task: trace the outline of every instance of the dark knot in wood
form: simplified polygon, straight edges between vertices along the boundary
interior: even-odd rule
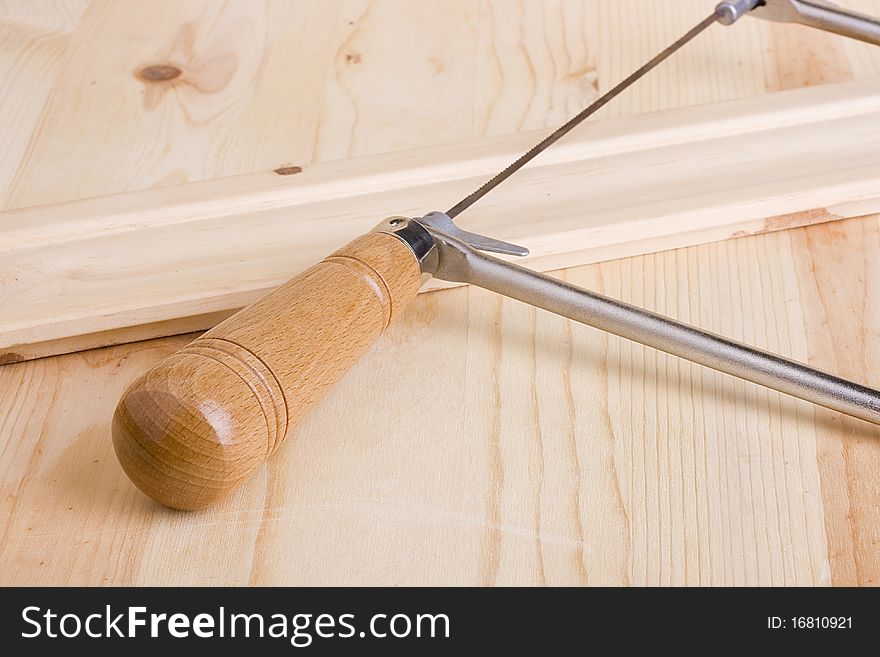
[[[283,166],[273,170],[275,174],[282,175],[291,175],[296,174],[302,172],[302,167],[298,166]]]
[[[142,68],[137,74],[137,77],[146,82],[159,82],[172,80],[180,76],[183,72],[177,66],[167,65],[153,65]]]

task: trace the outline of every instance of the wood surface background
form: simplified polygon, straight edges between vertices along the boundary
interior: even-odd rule
[[[0,367],[0,584],[877,584],[880,576],[880,430],[571,323],[483,291],[463,288],[423,295],[311,415],[252,483],[219,507],[193,514],[168,511],[149,501],[128,482],[111,452],[109,420],[120,393],[137,375],[192,338],[185,335]],[[669,6],[647,0],[522,1],[130,2],[0,2],[0,144],[0,200],[7,209],[556,125],[696,22],[715,2],[688,0]],[[874,216],[591,265],[561,272],[566,279],[875,385],[880,378],[880,224]],[[731,29],[716,28],[608,108],[604,116],[625,115],[880,75],[879,50],[818,32],[748,19]],[[183,73],[174,84],[143,81],[136,72],[159,63],[179,66]],[[880,15],[880,0],[847,0],[846,6]]]

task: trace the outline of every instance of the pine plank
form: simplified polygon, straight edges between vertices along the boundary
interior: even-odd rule
[[[418,215],[435,207],[446,208],[539,139],[539,134],[528,133],[298,167],[289,175],[268,172],[11,211],[0,214],[2,277],[7,280],[0,303],[5,319],[0,335],[0,357],[7,362],[210,327],[218,318],[252,302],[377,223],[380,218],[396,214]],[[880,211],[880,77],[698,107],[593,122],[540,158],[461,218],[465,227],[530,247],[525,266],[546,270]]]

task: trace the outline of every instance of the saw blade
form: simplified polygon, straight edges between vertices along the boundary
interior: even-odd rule
[[[587,118],[603,107],[625,90],[685,45],[718,20],[717,12],[712,14],[701,21],[676,41],[568,121],[476,190],[457,203],[444,214],[453,219],[498,186],[535,157],[569,132]]]

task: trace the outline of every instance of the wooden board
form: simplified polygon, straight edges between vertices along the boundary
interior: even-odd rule
[[[0,279],[6,281],[0,293],[0,363],[206,328],[284,282],[389,215],[414,215],[449,206],[537,142],[544,133],[526,133],[247,175],[0,213]],[[697,107],[601,121],[583,126],[461,218],[463,227],[527,246],[532,253],[521,261],[532,269],[545,270],[878,212],[880,206],[880,77]]]
[[[254,484],[218,509],[199,515],[175,514],[153,505],[129,485],[110,451],[109,418],[121,392],[134,378],[190,338],[181,336],[0,366],[0,582],[24,584],[746,584],[877,584],[880,580],[880,502],[874,474],[880,469],[880,435],[864,426],[747,386],[476,290],[455,289],[420,296],[412,312],[317,410]],[[704,0],[681,0],[675,12],[651,0],[548,2],[321,2],[209,3],[156,0],[133,11],[131,3],[10,3],[0,8],[0,64],[9,93],[0,98],[7,148],[0,156],[0,193],[8,209],[453,141],[555,125],[572,97],[606,89],[706,12]],[[568,279],[877,385],[880,341],[880,219],[871,216],[583,267],[563,273]],[[877,49],[792,27],[745,21],[702,40],[614,105],[605,116],[626,116],[880,74]],[[241,67],[228,91],[168,94],[156,110],[134,102],[143,88],[130,73],[170,44],[186,23],[195,25],[190,56],[199,59],[226,31],[225,53],[259,53],[259,64]],[[289,39],[293,15],[319,5],[334,33],[315,27]],[[289,65],[299,57],[310,63],[291,92]],[[880,15],[878,0],[846,1],[846,6]],[[227,33],[244,21],[264,27],[233,39]],[[425,97],[448,98],[448,105],[426,107]],[[400,398],[420,413],[397,411]]]

